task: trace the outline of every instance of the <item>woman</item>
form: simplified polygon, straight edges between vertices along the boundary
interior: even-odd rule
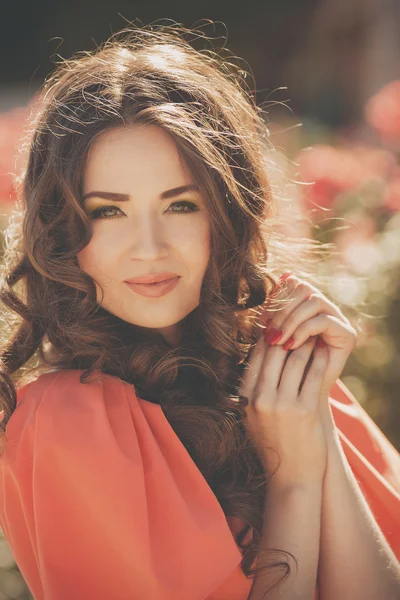
[[[9,243],[1,300],[23,320],[2,353],[2,383],[4,443],[1,465],[0,523],[25,580],[36,600],[93,599],[256,600],[260,598],[397,598],[400,590],[397,538],[400,506],[399,455],[338,379],[355,342],[356,333],[342,312],[309,283],[287,273],[279,282],[270,271],[265,231],[272,224],[273,200],[265,168],[265,125],[236,69],[211,54],[193,49],[178,26],[124,31],[95,51],[62,63],[45,84],[23,181],[24,218],[19,243]],[[30,381],[20,378],[17,392],[11,376],[36,356],[38,368]],[[24,300],[12,289],[21,279]],[[266,318],[272,319],[264,341]],[[283,331],[273,340],[273,327]]]

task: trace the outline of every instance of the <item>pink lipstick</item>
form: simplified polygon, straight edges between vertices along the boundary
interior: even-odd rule
[[[174,289],[177,285],[179,281],[180,277],[179,276],[167,280],[155,283],[146,284],[140,283],[131,283],[126,281],[127,285],[136,293],[146,297],[153,298],[157,298],[165,295]]]

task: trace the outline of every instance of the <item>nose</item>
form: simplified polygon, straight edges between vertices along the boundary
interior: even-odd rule
[[[146,215],[136,220],[134,227],[130,231],[130,255],[132,259],[151,261],[159,260],[167,256],[169,240],[167,238],[167,233],[161,222],[154,216]]]

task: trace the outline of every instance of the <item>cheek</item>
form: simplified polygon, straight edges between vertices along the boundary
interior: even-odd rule
[[[102,273],[107,274],[111,272],[115,274],[115,264],[119,263],[118,252],[120,252],[121,240],[124,236],[120,230],[116,228],[97,227],[97,228],[88,244],[81,250],[77,256],[81,269],[94,276],[98,274],[100,277]]]
[[[91,262],[91,253],[90,244],[78,253],[77,254],[77,259],[80,269],[85,272],[90,272],[90,268],[88,268]]]
[[[92,240],[86,247],[77,254],[78,264],[83,271],[93,276],[98,276],[102,273],[107,273],[110,269],[108,262],[112,261],[111,253],[109,252],[105,253],[104,251],[108,246],[101,244],[94,240]]]
[[[209,258],[210,254],[210,240],[211,236],[210,232],[210,228],[207,222],[202,223],[196,223],[191,226],[181,228],[177,238],[180,247],[185,256],[199,263],[199,265]]]
[[[203,257],[207,259],[207,264],[211,254],[211,233],[210,228],[208,222],[207,224],[204,228],[200,237],[200,245],[202,249],[203,255]]]
[[[115,274],[115,267],[113,267],[113,259],[108,253],[104,256],[104,245],[102,253],[102,246],[98,244],[94,239],[86,247],[77,254],[77,259],[80,269],[87,274],[93,279],[96,290],[96,294],[97,302],[102,304],[105,308],[112,305],[110,290],[112,295],[114,285],[113,278]]]

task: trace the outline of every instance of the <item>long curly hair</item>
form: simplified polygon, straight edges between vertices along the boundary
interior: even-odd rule
[[[242,519],[247,524],[235,539],[244,556],[240,566],[247,577],[255,576],[254,561],[260,554],[260,543],[269,478],[243,423],[245,414],[239,398],[240,379],[250,352],[262,331],[261,315],[265,306],[272,307],[279,270],[293,267],[290,257],[285,263],[283,241],[274,236],[274,197],[268,175],[268,154],[271,144],[262,110],[256,104],[248,73],[222,55],[228,50],[195,49],[195,43],[205,35],[179,26],[154,25],[145,27],[130,26],[114,35],[95,51],[84,51],[61,61],[46,80],[31,119],[27,165],[20,182],[19,200],[20,222],[10,223],[3,265],[0,298],[9,311],[7,322],[10,331],[0,354],[0,394],[3,417],[0,428],[5,439],[5,427],[16,407],[17,389],[27,376],[51,369],[84,369],[80,381],[86,384],[96,369],[133,384],[139,397],[161,405],[167,419],[212,489],[225,514]],[[137,328],[109,313],[97,303],[95,281],[80,269],[76,255],[90,240],[90,223],[82,204],[82,182],[85,160],[96,137],[105,130],[137,123],[153,124],[162,128],[171,136],[208,205],[211,229],[211,258],[204,277],[199,306],[179,323],[180,344],[172,348],[156,330]],[[283,567],[285,579],[291,572],[289,561],[273,559],[267,567]],[[314,252],[308,253],[303,274],[314,270]],[[242,543],[250,529],[253,534],[250,545]]]

